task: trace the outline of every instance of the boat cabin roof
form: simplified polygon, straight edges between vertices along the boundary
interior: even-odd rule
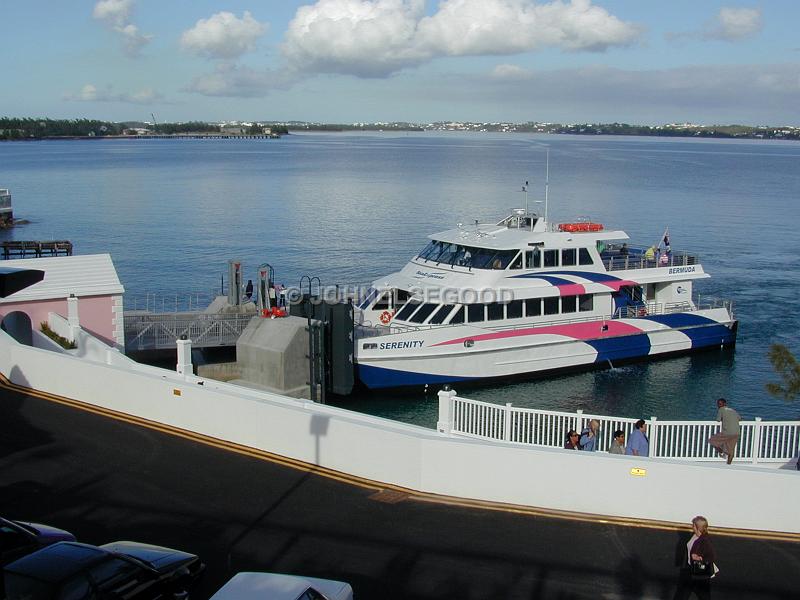
[[[537,226],[532,229],[510,227],[503,224],[485,223],[478,223],[468,226],[462,225],[456,228],[429,235],[429,239],[467,246],[495,249],[506,249],[523,248],[530,245],[541,244],[548,248],[592,246],[599,241],[626,240],[630,237],[622,230],[613,230],[568,232],[541,230]]]

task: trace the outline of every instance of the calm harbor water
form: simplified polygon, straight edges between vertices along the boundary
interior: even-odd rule
[[[228,258],[243,259],[247,278],[255,278],[256,266],[266,261],[274,265],[278,282],[296,286],[303,275],[319,276],[323,284],[363,284],[399,268],[426,243],[426,236],[464,221],[501,219],[511,207],[524,205],[523,182],[530,181],[530,205],[544,196],[545,148],[550,148],[550,220],[557,223],[583,216],[626,231],[635,243],[654,244],[669,226],[673,249],[697,252],[712,278],[695,284],[697,293],[732,299],[740,325],[737,349],[537,381],[469,390],[463,395],[494,402],[566,410],[581,409],[633,417],[712,418],[714,398],[725,396],[746,418],[798,418],[800,407],[768,396],[763,384],[776,379],[766,356],[771,343],[780,342],[799,352],[796,302],[799,273],[800,144],[784,142],[439,133],[377,134],[301,134],[277,140],[106,140],[0,144],[0,186],[12,189],[15,215],[31,222],[0,234],[0,239],[70,239],[80,254],[110,252],[126,290],[126,305],[148,293],[218,292]],[[436,424],[436,389],[398,395],[372,395],[339,402],[346,407],[430,426]]]

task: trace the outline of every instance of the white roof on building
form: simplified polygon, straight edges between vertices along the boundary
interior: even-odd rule
[[[0,266],[9,268],[36,269],[46,272],[43,280],[6,298],[0,299],[0,303],[10,303],[22,301],[66,298],[73,294],[77,297],[123,294],[124,290],[112,261],[110,254],[96,254],[20,259],[1,261]]]

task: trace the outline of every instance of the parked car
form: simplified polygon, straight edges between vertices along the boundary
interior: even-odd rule
[[[61,541],[75,541],[75,536],[67,531],[47,525],[37,523],[17,521],[0,518],[0,566],[5,565],[48,545]]]
[[[134,542],[121,541],[98,546],[72,542],[55,543],[5,566],[4,573],[7,600],[75,600],[112,598],[138,600],[186,598],[188,591],[204,569],[204,565],[196,555],[168,548]]]
[[[251,600],[260,599],[281,600],[353,600],[353,590],[348,583],[332,580],[273,573],[249,573],[238,573],[213,595],[210,600]]]

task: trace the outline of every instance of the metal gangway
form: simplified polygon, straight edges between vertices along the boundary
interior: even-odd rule
[[[191,339],[194,348],[234,346],[241,334],[255,315],[251,313],[205,313],[197,312],[153,313],[135,312],[125,312],[124,319],[125,345],[127,351],[162,350],[175,349],[176,339]]]
[[[510,404],[501,405],[459,397],[452,389],[439,392],[439,419],[437,428],[441,433],[532,447],[563,448],[568,430],[580,432],[593,419],[599,420],[598,451],[605,452],[609,446],[615,430],[623,430],[627,442],[637,419],[584,413],[581,409],[574,413],[515,407]],[[734,462],[778,466],[795,462],[800,450],[800,421],[764,421],[758,417],[751,421],[741,421],[739,442],[736,447]],[[714,448],[708,444],[708,437],[720,431],[720,423],[715,421],[669,421],[652,417],[645,420],[649,437],[650,457],[667,458],[688,461],[719,461]]]

